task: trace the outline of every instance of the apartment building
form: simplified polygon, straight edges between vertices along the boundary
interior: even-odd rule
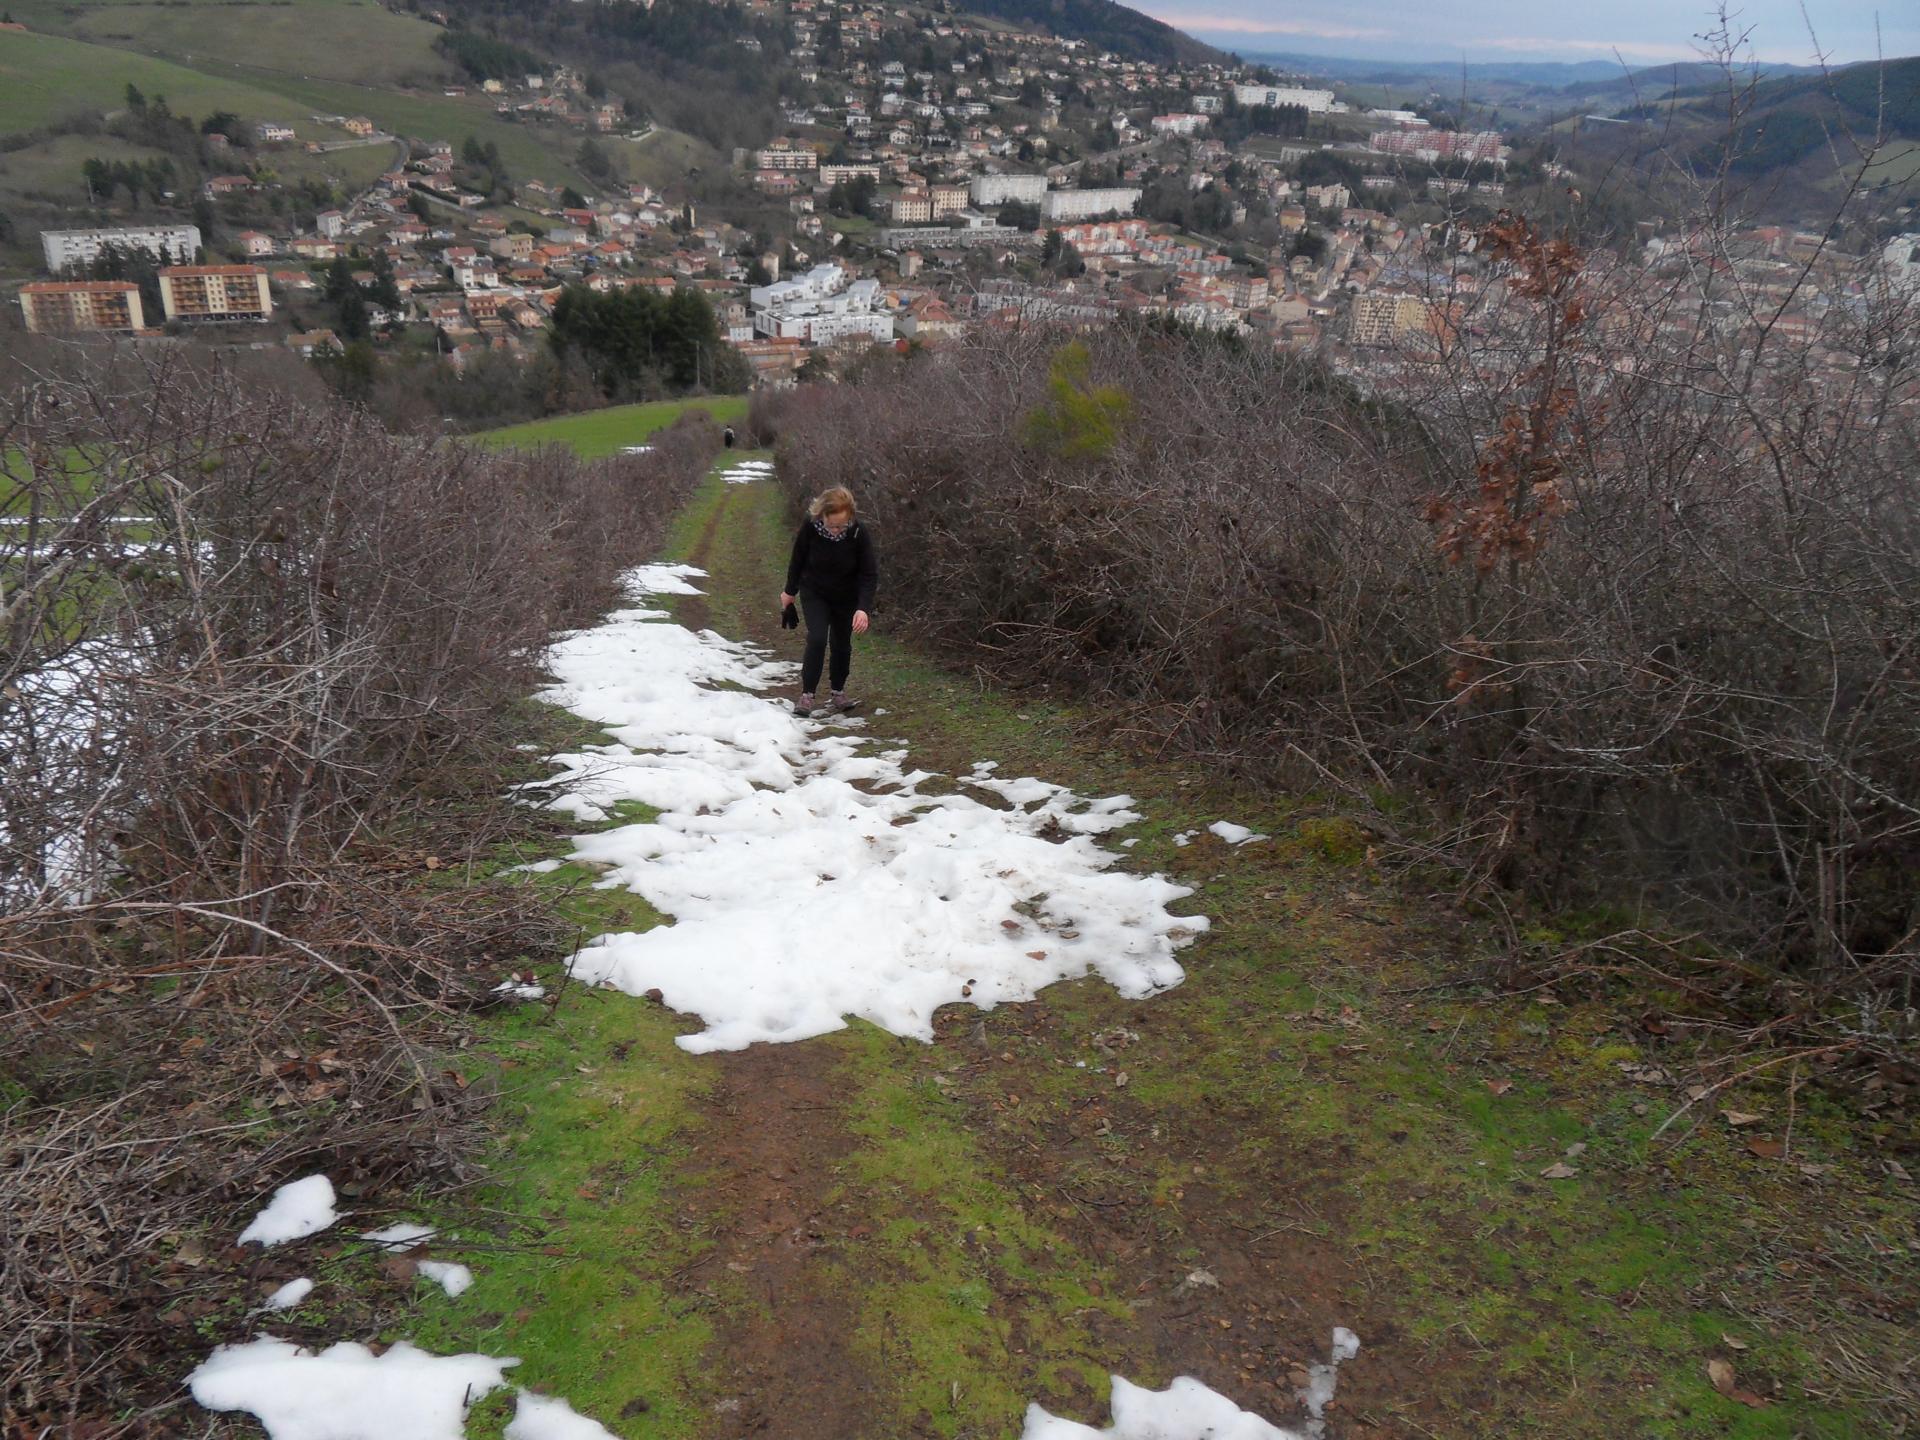
[[[1430,306],[1422,297],[1406,294],[1384,293],[1376,291],[1354,296],[1350,314],[1350,342],[1357,346],[1386,346],[1408,336],[1431,328]]]
[[[786,140],[780,140],[773,145],[757,151],[755,169],[766,171],[802,171],[816,169],[819,165],[819,154],[811,148],[795,145]]]
[[[1143,192],[1136,186],[1091,189],[1055,190],[1046,191],[1041,201],[1042,219],[1051,222],[1084,220],[1111,214],[1130,215]]]
[[[1313,113],[1325,113],[1332,109],[1334,102],[1333,92],[1329,90],[1282,86],[1270,86],[1241,84],[1234,87],[1236,100],[1243,107],[1265,107],[1300,106]]]
[[[156,226],[44,231],[41,236],[46,268],[54,274],[91,264],[108,250],[145,252],[161,263],[189,264],[202,244],[201,232],[193,225]]]
[[[27,330],[34,333],[131,332],[146,328],[138,286],[127,282],[104,281],[100,282],[42,282],[27,284],[19,294]]]
[[[957,214],[969,207],[969,186],[957,184],[933,184],[928,191],[931,209],[930,218],[936,220]]]
[[[166,320],[195,322],[264,321],[273,313],[267,275],[263,267],[244,265],[171,267],[160,271],[159,277]]]
[[[977,206],[994,206],[1010,203],[1019,203],[1039,205],[1047,194],[1048,184],[1045,175],[1027,174],[984,174],[973,177],[970,187],[971,201]]]

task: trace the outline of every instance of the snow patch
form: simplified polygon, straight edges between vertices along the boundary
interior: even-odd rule
[[[505,1383],[503,1371],[519,1361],[472,1354],[439,1357],[400,1341],[377,1357],[366,1346],[342,1341],[317,1354],[270,1335],[245,1344],[221,1346],[189,1375],[187,1383],[197,1403],[214,1411],[247,1411],[258,1418],[272,1440],[462,1440],[467,1405]]]
[[[1241,845],[1269,839],[1268,835],[1255,832],[1251,828],[1227,821],[1215,821],[1206,828],[1228,844]]]
[[[506,995],[510,998],[526,1001],[536,1001],[542,999],[547,994],[543,985],[511,979],[494,986],[491,993]]]
[[[931,1041],[934,1010],[963,999],[980,1008],[1032,999],[1044,985],[1096,972],[1131,999],[1158,993],[1184,978],[1173,953],[1209,924],[1167,909],[1192,891],[1165,878],[1110,870],[1117,857],[1092,839],[1139,818],[1125,795],[1091,800],[1038,778],[999,779],[992,761],[976,766],[963,783],[998,796],[1011,810],[965,794],[921,795],[930,772],[907,769],[904,751],[877,753],[859,735],[817,732],[760,692],[790,684],[793,668],[746,644],[656,621],[648,611],[619,610],[597,627],[557,638],[548,655],[557,683],[541,695],[608,729],[615,742],[554,758],[563,773],[535,789],[563,791],[550,806],[598,822],[625,799],[658,809],[658,819],[576,837],[573,858],[602,869],[601,887],[626,886],[675,922],[644,933],[606,933],[581,949],[571,968],[578,978],[638,995],[657,988],[670,1008],[701,1017],[708,1028],[677,1042],[696,1053],[802,1039],[839,1029],[854,1015],[897,1034]],[[626,578],[642,594],[685,584],[691,567],[643,567]]]
[[[538,1395],[523,1389],[518,1392],[515,1417],[504,1429],[504,1440],[617,1440],[614,1436],[596,1421],[579,1414],[563,1399]]]
[[[277,1289],[263,1302],[262,1309],[275,1311],[289,1309],[299,1305],[314,1289],[314,1280],[303,1277],[288,1282]]]
[[[1308,1367],[1309,1384],[1295,1393],[1310,1415],[1305,1434],[1307,1440],[1322,1440],[1326,1433],[1325,1410],[1335,1396],[1339,1366],[1359,1354],[1360,1342],[1356,1334],[1345,1327],[1335,1327],[1332,1332],[1329,1359],[1326,1363],[1314,1364]]]
[[[474,1277],[469,1267],[460,1263],[422,1259],[415,1264],[419,1274],[440,1284],[449,1297],[458,1297],[472,1285]]]
[[[334,1207],[336,1196],[330,1181],[325,1175],[315,1174],[279,1187],[266,1207],[259,1212],[241,1233],[236,1244],[256,1243],[269,1247],[311,1235],[334,1224],[341,1217]]]
[[[363,1232],[360,1238],[373,1243],[380,1248],[392,1252],[403,1252],[433,1237],[439,1233],[436,1227],[425,1225],[418,1222],[402,1221],[372,1232]]]
[[[1165,1391],[1157,1392],[1141,1388],[1116,1375],[1112,1377],[1112,1423],[1105,1431],[1054,1416],[1037,1404],[1030,1405],[1020,1440],[1301,1440],[1294,1432],[1284,1430],[1247,1411],[1192,1377],[1176,1378]]]

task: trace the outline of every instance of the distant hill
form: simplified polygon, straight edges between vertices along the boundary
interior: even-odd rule
[[[1703,83],[1716,72],[1710,66],[1695,64],[1644,67],[1629,72],[1612,59],[1574,62],[1469,62],[1463,68],[1470,83],[1495,82],[1549,88],[1609,89],[1616,86],[1630,95],[1636,86],[1670,88],[1678,74],[1688,83]],[[1419,61],[1398,61],[1310,55],[1291,52],[1243,52],[1246,59],[1292,72],[1357,83],[1405,84],[1426,79],[1437,83],[1444,92],[1448,84],[1458,86],[1463,66],[1458,59],[1437,58]],[[1817,67],[1766,64],[1758,68],[1763,76],[1818,75]]]
[[[1159,20],[1110,0],[960,0],[959,7],[969,14],[1046,29],[1065,38],[1077,39],[1126,58],[1162,61],[1226,61],[1226,54]]]

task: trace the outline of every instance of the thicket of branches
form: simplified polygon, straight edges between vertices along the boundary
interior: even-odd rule
[[[1380,849],[1452,867],[1464,891],[1504,910],[1516,896],[1611,907],[1621,924],[1692,937],[1659,955],[1664,984],[1762,1024],[1818,1017],[1835,1044],[1883,1052],[1912,1045],[1920,910],[1920,512],[1912,303],[1889,291],[1826,312],[1815,332],[1789,335],[1779,298],[1747,292],[1717,230],[1700,232],[1680,257],[1641,267],[1592,259],[1508,216],[1483,235],[1484,290],[1435,300],[1454,323],[1405,362],[1395,405],[1373,403],[1314,363],[1195,337],[1117,330],[1077,337],[1038,328],[903,362],[859,385],[761,404],[755,427],[779,433],[783,475],[798,494],[850,483],[890,555],[888,616],[997,675],[1097,692],[1128,725],[1225,763],[1341,795]]]
[[[256,1265],[228,1250],[234,1221],[276,1184],[320,1168],[355,1196],[468,1174],[461,1141],[480,1100],[448,1058],[462,1013],[486,1004],[518,957],[551,953],[566,940],[551,912],[516,889],[434,884],[504,834],[503,772],[550,631],[590,619],[610,600],[617,571],[651,554],[674,503],[717,446],[711,424],[669,432],[648,456],[583,464],[557,450],[517,454],[393,436],[348,407],[309,407],[218,372],[169,360],[27,377],[0,395],[0,1247],[0,1429],[102,1435],[167,1430],[165,1407],[210,1321],[259,1298],[233,1281]]]

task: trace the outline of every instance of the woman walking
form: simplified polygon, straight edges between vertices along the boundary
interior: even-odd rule
[[[814,694],[831,649],[829,710],[839,714],[855,706],[844,692],[851,665],[851,636],[867,632],[877,581],[877,561],[871,536],[858,520],[854,498],[849,490],[834,486],[814,499],[795,539],[781,602],[783,609],[797,603],[806,621],[807,639],[802,669],[802,690],[794,705],[797,714],[809,715],[814,707]]]

